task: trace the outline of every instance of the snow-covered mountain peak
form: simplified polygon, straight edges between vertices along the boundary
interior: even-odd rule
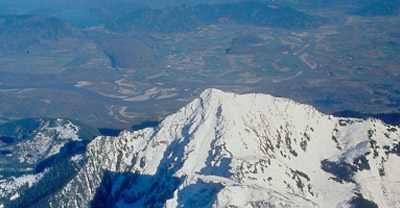
[[[250,94],[240,95],[232,93],[226,93],[216,89],[208,89],[201,93],[200,97],[167,118],[156,129],[147,129],[137,132],[125,132],[117,139],[98,138],[88,147],[94,158],[101,158],[101,166],[98,170],[109,170],[114,173],[101,180],[116,181],[111,184],[114,195],[108,192],[103,194],[112,196],[108,205],[121,206],[156,207],[160,206],[171,207],[187,206],[194,207],[225,207],[229,206],[244,207],[344,207],[357,206],[357,203],[374,203],[382,207],[391,207],[399,202],[396,189],[393,185],[399,176],[395,176],[399,168],[389,164],[399,164],[398,154],[394,154],[399,143],[398,127],[390,127],[377,120],[344,119],[322,114],[313,107],[297,103],[289,99],[260,94]],[[127,171],[133,175],[124,176],[119,174]],[[94,194],[85,196],[96,201]],[[103,182],[97,181],[96,186],[104,186]],[[143,182],[131,178],[143,178]]]
[[[224,92],[221,90],[214,88],[210,88],[203,90],[203,91],[200,95],[199,97],[205,99],[203,98],[210,97],[215,97],[222,96],[227,94],[229,93]]]
[[[148,128],[133,132],[125,131],[118,137],[97,137],[87,146],[86,163],[73,179],[61,190],[44,201],[42,205],[57,207],[61,206],[130,207],[375,207],[399,207],[400,203],[397,185],[400,178],[400,128],[387,125],[378,120],[370,119],[365,120],[336,117],[322,114],[313,107],[295,102],[291,100],[262,94],[243,94],[226,93],[217,89],[207,89],[196,99],[175,113],[169,116],[155,128]]]

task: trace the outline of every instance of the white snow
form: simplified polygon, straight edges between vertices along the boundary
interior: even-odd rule
[[[27,184],[28,188],[32,187],[32,185],[38,182],[43,176],[46,171],[42,172],[43,173],[32,175],[34,174],[23,175],[19,177],[12,177],[6,180],[1,180],[0,183],[0,197],[4,197],[10,194],[14,194],[10,197],[10,200],[13,200],[19,197],[18,189],[23,186]]]
[[[55,155],[59,153],[61,148],[67,143],[71,141],[79,141],[81,140],[78,136],[79,127],[73,124],[69,121],[61,119],[57,119],[55,126],[50,127],[48,122],[41,127],[36,134],[33,139],[25,140],[19,143],[18,143],[17,147],[21,149],[21,154],[17,156],[20,162],[34,163],[42,157],[47,158],[51,156]],[[62,122],[67,122],[65,124]]]
[[[20,197],[18,196],[20,196],[18,192],[16,193],[12,196],[10,198],[11,201],[16,199]]]
[[[82,140],[78,136],[79,127],[78,127],[68,120],[62,119],[57,119],[50,123],[52,121],[47,121],[36,130],[31,138],[23,140],[17,144],[13,152],[13,157],[18,158],[19,162],[23,163],[24,162],[33,164],[59,153],[61,148],[70,141],[78,141]],[[11,200],[15,200],[22,194],[19,189],[26,186],[30,188],[40,180],[47,171],[46,170],[38,174],[27,174],[17,177],[11,177],[0,181],[0,197],[7,197]],[[82,159],[82,155],[77,155],[71,158],[76,161]],[[33,171],[33,168],[25,168],[25,171]]]
[[[142,192],[145,197],[130,204],[125,204],[121,199],[116,205],[122,207],[144,207],[146,198],[159,196],[154,193],[147,193],[152,181],[171,181],[170,177],[181,178],[183,182],[176,187],[171,184],[156,184],[154,188],[160,186],[173,187],[173,193],[163,207],[178,207],[186,205],[195,207],[203,200],[204,206],[225,207],[349,207],[349,202],[356,193],[360,193],[366,199],[373,201],[381,207],[400,207],[400,192],[398,188],[400,181],[400,159],[395,153],[387,153],[384,147],[391,149],[400,142],[399,127],[390,127],[380,121],[372,119],[365,120],[341,118],[322,114],[313,107],[297,103],[291,100],[262,94],[248,94],[242,95],[227,93],[214,89],[207,89],[198,98],[174,114],[169,116],[155,129],[150,128],[133,132],[124,131],[118,138],[98,137],[89,145],[87,154],[90,160],[75,179],[86,185],[89,190],[84,201],[90,201],[93,197],[94,188],[99,186],[102,178],[96,178],[96,171],[131,172],[146,177],[132,189],[126,189],[126,195]],[[336,176],[321,169],[321,161],[326,160],[333,162],[352,163],[356,159],[363,156],[367,159],[370,169],[355,172],[353,179],[355,183],[345,181],[341,183],[331,179]],[[122,187],[122,179],[119,178],[112,188],[112,193],[116,193]],[[203,199],[192,199],[191,196],[206,197]],[[72,189],[60,192],[65,195],[69,191],[73,194]],[[71,204],[76,201],[71,194]],[[379,175],[382,168],[386,174]],[[388,131],[388,127],[396,130]]]
[[[75,156],[71,157],[71,161],[78,162],[82,160],[83,159],[83,155],[79,154],[77,155],[73,155]]]

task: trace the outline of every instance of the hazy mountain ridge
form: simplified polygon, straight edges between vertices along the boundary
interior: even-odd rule
[[[308,0],[304,1],[300,0],[270,0],[270,2],[278,3],[280,4],[292,6],[296,8],[310,9],[311,8],[321,8],[334,7],[332,8],[341,7],[355,7],[362,6],[367,4],[372,1],[354,0]]]
[[[29,47],[45,46],[46,47],[56,46],[58,44],[64,44],[74,42],[78,42],[82,36],[81,31],[70,24],[54,17],[44,19],[33,15],[4,15],[0,17],[0,44],[2,45],[2,49],[18,50],[19,49],[29,49]]]
[[[133,132],[124,131],[119,137],[98,137],[89,144],[85,155],[86,163],[72,179],[61,190],[48,195],[46,199],[34,206],[41,207],[77,206],[84,207],[136,206],[143,207],[177,207],[181,206],[208,207],[244,206],[257,207],[270,206],[285,207],[361,207],[366,204],[372,207],[394,207],[399,205],[397,188],[399,156],[399,128],[387,125],[378,120],[372,119],[366,120],[334,117],[322,114],[312,107],[281,98],[260,94],[239,95],[211,89],[203,92],[201,97],[167,118],[156,128],[149,128]]]
[[[400,10],[400,4],[398,0],[380,0],[360,8],[351,10],[347,13],[354,15],[365,16],[378,16],[395,15],[399,14]]]
[[[289,7],[285,7],[270,3],[254,1],[245,1],[247,2],[218,4],[200,5],[191,7],[189,6],[169,7],[162,9],[149,9],[139,10],[119,18],[112,23],[106,26],[115,31],[123,32],[138,31],[167,32],[182,32],[194,30],[198,27],[213,24],[217,24],[222,22],[227,23],[252,24],[263,26],[286,28],[299,28],[316,27],[324,22],[323,18],[306,14],[298,11]]]

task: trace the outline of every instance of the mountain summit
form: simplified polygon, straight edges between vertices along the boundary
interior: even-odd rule
[[[399,207],[400,203],[398,186],[400,179],[400,132],[398,127],[388,125],[379,120],[343,118],[322,114],[311,106],[300,104],[288,99],[262,94],[243,94],[226,93],[216,89],[208,89],[203,92],[200,97],[167,118],[156,128],[148,128],[133,132],[125,131],[117,137],[98,137],[88,144],[85,156],[85,163],[76,175],[61,188],[45,196],[34,206],[41,207]],[[20,207],[24,200],[20,200]]]

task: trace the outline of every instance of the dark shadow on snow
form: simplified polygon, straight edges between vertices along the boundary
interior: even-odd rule
[[[144,175],[129,173],[124,173],[105,171],[100,187],[96,191],[95,196],[90,205],[92,207],[99,208],[114,207],[118,201],[128,204],[132,204],[133,207],[137,207],[136,203],[141,200],[146,207],[162,207],[168,198],[172,198],[174,190],[184,181],[176,177],[164,178],[157,174],[153,176],[149,175]]]
[[[119,202],[125,203],[132,207],[163,207],[167,200],[173,198],[173,194],[184,181],[186,176],[178,178],[173,175],[182,168],[185,158],[184,152],[185,146],[189,143],[192,136],[189,132],[189,125],[182,130],[182,138],[174,140],[167,148],[154,175],[146,175],[129,172],[115,172],[105,171],[101,184],[97,189],[93,200],[90,205],[94,208],[109,207],[113,207]],[[219,184],[207,184],[201,181],[197,181],[197,183],[188,186],[181,190],[178,196],[178,201],[181,207],[201,207],[208,206],[214,202],[216,198],[216,194],[224,187]],[[145,165],[144,160],[137,158],[132,163],[139,163],[143,168]],[[229,160],[223,160],[221,168],[226,169],[230,162]],[[215,173],[210,169],[201,171],[202,174],[209,173],[207,174]],[[211,157],[209,157],[208,163],[211,162]]]
[[[181,190],[181,191],[178,196],[178,200],[179,206],[177,207],[211,207],[217,198],[217,193],[224,187],[221,184],[205,183],[200,180],[198,180],[196,184],[193,184],[188,186]]]

